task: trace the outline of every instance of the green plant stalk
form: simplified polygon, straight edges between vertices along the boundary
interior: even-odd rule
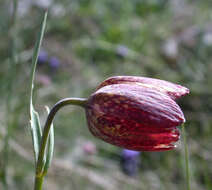
[[[182,125],[182,129],[184,144],[184,151],[185,159],[186,175],[186,180],[187,190],[190,190],[190,179],[189,164],[189,160],[188,149],[186,136],[184,124]]]
[[[36,177],[35,180],[35,184],[34,189],[38,190],[42,190],[43,182],[43,178],[44,180],[43,176],[39,177]]]
[[[45,123],[42,137],[39,152],[38,159],[36,164],[36,168],[35,183],[34,190],[40,190],[42,189],[43,179],[46,173],[45,171],[44,173],[44,157],[47,143],[51,125],[56,114],[62,107],[69,105],[77,105],[83,107],[85,107],[87,102],[87,99],[83,98],[65,98],[56,103],[53,107],[48,115]]]

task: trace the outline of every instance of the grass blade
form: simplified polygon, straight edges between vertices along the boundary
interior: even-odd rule
[[[33,144],[35,158],[35,162],[37,161],[39,152],[39,148],[41,140],[42,133],[41,132],[40,122],[38,113],[34,110],[33,106],[31,106],[31,110],[30,112],[31,118],[30,122],[31,128],[31,132]]]
[[[42,22],[41,29],[38,36],[38,40],[36,42],[35,47],[33,52],[32,63],[31,76],[30,74],[31,78],[31,89],[30,102],[32,105],[33,94],[34,82],[36,67],[39,53],[40,49],[44,34],[46,24],[47,16],[47,11],[46,11]]]
[[[33,53],[32,61],[31,78],[31,82],[30,89],[31,87],[30,100],[30,117],[31,131],[32,135],[33,145],[35,156],[35,161],[37,161],[38,156],[39,152],[39,148],[42,134],[41,135],[41,130],[39,116],[37,112],[35,110],[33,104],[33,95],[34,81],[36,68],[39,52],[43,38],[46,24],[47,14],[47,10],[44,15],[44,16],[41,27],[35,47]]]

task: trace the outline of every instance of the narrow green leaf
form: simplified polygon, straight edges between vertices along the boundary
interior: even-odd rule
[[[37,112],[35,110],[33,104],[33,95],[34,81],[36,68],[39,52],[44,34],[44,32],[46,24],[47,14],[47,10],[44,15],[44,16],[39,34],[35,46],[33,53],[32,61],[31,78],[31,82],[30,89],[31,87],[30,100],[30,117],[31,131],[32,135],[33,145],[35,156],[35,163],[37,160],[39,152],[39,148],[42,134],[41,135],[41,130],[39,116]]]
[[[42,135],[41,130],[39,117],[38,113],[34,110],[33,105],[31,105],[31,109],[30,113],[31,117],[30,123],[31,125],[31,131],[33,143],[35,157],[35,161],[37,161],[39,152],[39,148],[41,140]]]
[[[48,140],[48,145],[46,155],[46,160],[44,168],[44,173],[47,173],[47,171],[51,163],[53,157],[54,147],[54,127],[52,122],[49,135]],[[46,106],[47,113],[49,114],[50,111],[48,107]]]
[[[37,41],[36,42],[35,47],[33,52],[32,63],[31,77],[31,93],[30,102],[32,102],[33,90],[34,86],[34,82],[36,67],[39,53],[40,49],[44,34],[45,26],[46,26],[47,14],[47,10],[44,15],[44,16],[41,27],[38,37]]]

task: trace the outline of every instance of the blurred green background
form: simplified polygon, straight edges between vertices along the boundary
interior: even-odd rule
[[[117,0],[40,0],[36,1],[30,0],[9,1],[1,0],[0,5],[0,125],[0,189],[6,189],[5,181],[8,185],[7,189],[32,189],[34,170],[33,155],[29,121],[29,100],[31,59],[33,49],[45,9],[49,9],[47,25],[36,74],[35,93],[35,107],[44,123],[46,116],[44,105],[51,107],[61,98],[70,97],[88,97],[95,89],[99,83],[108,77],[116,75],[134,75],[159,78],[181,84],[189,88],[191,92],[189,96],[181,98],[179,104],[184,111],[187,121],[185,125],[188,138],[188,144],[190,157],[191,185],[191,190],[212,190],[212,74],[212,0],[201,1],[193,0],[133,0],[129,1]],[[178,148],[172,151],[157,153],[144,152],[140,156],[141,162],[137,177],[129,177],[120,170],[120,155],[121,149],[105,143],[93,137],[88,130],[83,109],[76,107],[68,107],[59,112],[55,120],[55,152],[53,162],[44,184],[45,189],[102,190],[129,190],[164,190],[168,189],[177,190],[185,189],[185,170],[183,142],[179,143]],[[92,144],[93,155],[86,153],[85,149],[86,144]]]

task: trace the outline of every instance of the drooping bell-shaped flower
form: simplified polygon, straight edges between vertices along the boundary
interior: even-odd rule
[[[174,148],[176,143],[179,139],[179,131],[176,127],[181,125],[185,120],[183,113],[175,101],[178,98],[189,93],[187,88],[162,80],[142,77],[122,76],[110,78],[101,83],[96,92],[93,93],[88,99],[86,107],[86,114],[89,128],[93,135],[111,144],[132,150],[145,151],[156,151],[169,150]]]

